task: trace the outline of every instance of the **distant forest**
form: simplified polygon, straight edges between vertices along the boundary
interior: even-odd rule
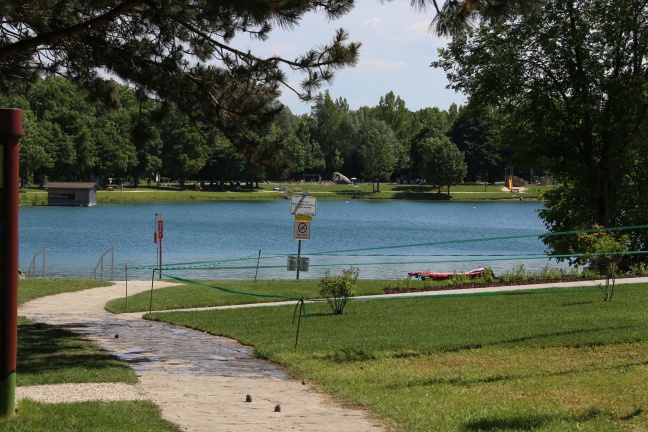
[[[296,116],[284,106],[270,125],[256,132],[259,145],[245,149],[235,148],[227,138],[197,116],[190,118],[171,106],[139,97],[134,89],[115,83],[107,100],[95,101],[64,78],[47,78],[39,81],[26,96],[14,97],[2,95],[1,105],[23,108],[24,135],[20,149],[20,170],[22,184],[41,185],[48,181],[103,181],[116,177],[128,185],[150,184],[157,181],[200,181],[207,185],[218,186],[239,181],[249,184],[264,180],[300,180],[304,178],[330,180],[333,172],[370,181],[412,181],[425,178],[427,183],[440,185],[480,181],[500,181],[512,150],[499,146],[491,129],[493,113],[469,111],[453,104],[447,111],[432,107],[410,112],[403,99],[391,92],[380,98],[376,106],[351,110],[344,98],[333,100],[327,91],[315,97],[310,114]]]

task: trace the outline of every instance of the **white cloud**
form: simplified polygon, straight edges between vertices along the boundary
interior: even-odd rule
[[[376,70],[405,70],[410,68],[407,63],[403,61],[390,61],[382,59],[376,58],[367,58],[365,59],[361,59],[358,65],[358,68]]]
[[[369,19],[362,22],[362,23],[364,26],[375,27],[373,28],[378,27],[381,25],[382,21],[380,18],[376,17],[373,17]]]
[[[432,37],[432,36],[429,30],[430,28],[430,21],[418,21],[407,26],[406,29],[407,33],[417,37]]]

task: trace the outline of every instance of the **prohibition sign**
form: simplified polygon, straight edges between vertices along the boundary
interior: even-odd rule
[[[294,237],[295,240],[309,240],[310,238],[310,223],[306,222],[295,222]]]

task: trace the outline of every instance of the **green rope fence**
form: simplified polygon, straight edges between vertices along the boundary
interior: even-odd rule
[[[287,296],[272,294],[253,293],[249,292],[236,290],[228,288],[211,285],[180,277],[165,273],[159,273],[160,275],[170,279],[178,281],[188,285],[193,285],[235,294],[246,295],[263,298],[284,300],[285,301],[297,301],[297,302],[293,316],[293,325],[296,317],[297,307],[301,306],[303,309],[305,318],[307,317],[305,306],[304,298],[299,298]],[[155,277],[155,273],[157,270],[153,269],[153,278]]]
[[[285,265],[268,265],[260,266],[245,265],[231,266],[226,264],[261,258],[254,254],[228,260],[177,263],[161,266],[134,266],[129,268],[153,270],[153,279],[157,271],[161,276],[190,285],[199,286],[235,294],[246,295],[283,301],[296,301],[293,317],[293,326],[297,317],[297,311],[299,306],[299,321],[303,312],[306,319],[305,299],[273,294],[252,293],[203,283],[173,275],[165,272],[184,270],[213,270],[263,268],[281,268]],[[563,232],[465,239],[410,244],[361,248],[311,253],[311,255],[332,255],[344,253],[361,252],[392,249],[396,249],[491,241],[500,241],[527,238],[537,238],[587,233],[624,231],[644,229],[648,228],[648,224],[634,226],[568,231]],[[502,255],[494,256],[463,255],[458,258],[433,260],[418,260],[403,262],[373,262],[353,263],[354,266],[424,264],[467,262],[482,262],[512,260],[551,259],[561,259],[591,256],[596,254],[573,253],[575,254]],[[477,296],[511,295],[511,292],[482,292],[484,293],[446,294],[435,294],[434,298]],[[413,299],[431,296],[415,296],[380,298],[373,297],[348,299],[355,301],[382,300],[390,300],[404,298]],[[324,267],[349,266],[347,262],[341,263],[313,264],[314,267]],[[628,251],[623,255],[646,255],[648,251]],[[262,258],[269,259],[290,255],[288,254],[271,254]],[[536,294],[553,294],[559,292],[543,291]],[[151,290],[151,309],[152,307],[153,284]],[[308,302],[325,301],[319,298]],[[561,290],[560,293],[571,292],[577,292]],[[297,338],[299,334],[299,325],[298,323]],[[578,292],[587,292],[580,289]]]
[[[535,238],[570,235],[585,233],[608,232],[647,229],[648,224],[632,226],[568,231],[553,233],[539,233],[522,235],[464,239],[397,245],[370,247],[309,253],[309,255],[332,255],[345,253],[408,248],[492,241],[500,241],[527,238]],[[424,264],[479,261],[494,261],[527,259],[561,259],[586,256],[584,254],[544,254],[540,255],[499,255],[495,257],[474,259],[421,261],[415,261],[391,263],[387,262],[359,263],[353,265],[381,265]],[[160,270],[195,270],[200,269],[207,270],[212,268],[219,269],[281,268],[285,265],[263,266],[221,266],[227,263],[258,259],[257,254],[251,254],[243,257],[226,260],[167,264],[162,266]],[[288,256],[292,254],[269,254],[260,258],[264,260]],[[160,266],[133,266],[129,269],[160,269]],[[341,266],[348,265],[348,262],[338,264],[310,264],[314,267],[321,266]],[[647,251],[630,251],[626,255],[636,255],[648,253]]]

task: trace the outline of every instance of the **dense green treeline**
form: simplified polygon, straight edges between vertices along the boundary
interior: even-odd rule
[[[265,179],[285,179],[300,180],[304,178],[330,180],[334,172],[375,182],[376,191],[382,181],[425,177],[430,185],[449,186],[467,179],[471,181],[500,179],[503,171],[503,150],[492,145],[486,148],[483,143],[489,139],[486,127],[476,131],[461,109],[453,105],[447,112],[434,107],[410,112],[403,100],[391,92],[380,98],[376,106],[351,110],[343,97],[333,101],[328,92],[316,96],[309,115],[296,116],[285,106],[269,126],[257,131],[256,147],[237,149],[206,120],[191,119],[171,106],[142,98],[131,88],[115,84],[109,101],[97,101],[62,77],[41,79],[25,96],[0,96],[2,105],[23,108],[25,134],[21,142],[20,162],[22,183],[43,185],[47,181],[104,181],[109,178],[118,178],[130,184],[194,180],[224,188],[243,180],[248,186]]]

